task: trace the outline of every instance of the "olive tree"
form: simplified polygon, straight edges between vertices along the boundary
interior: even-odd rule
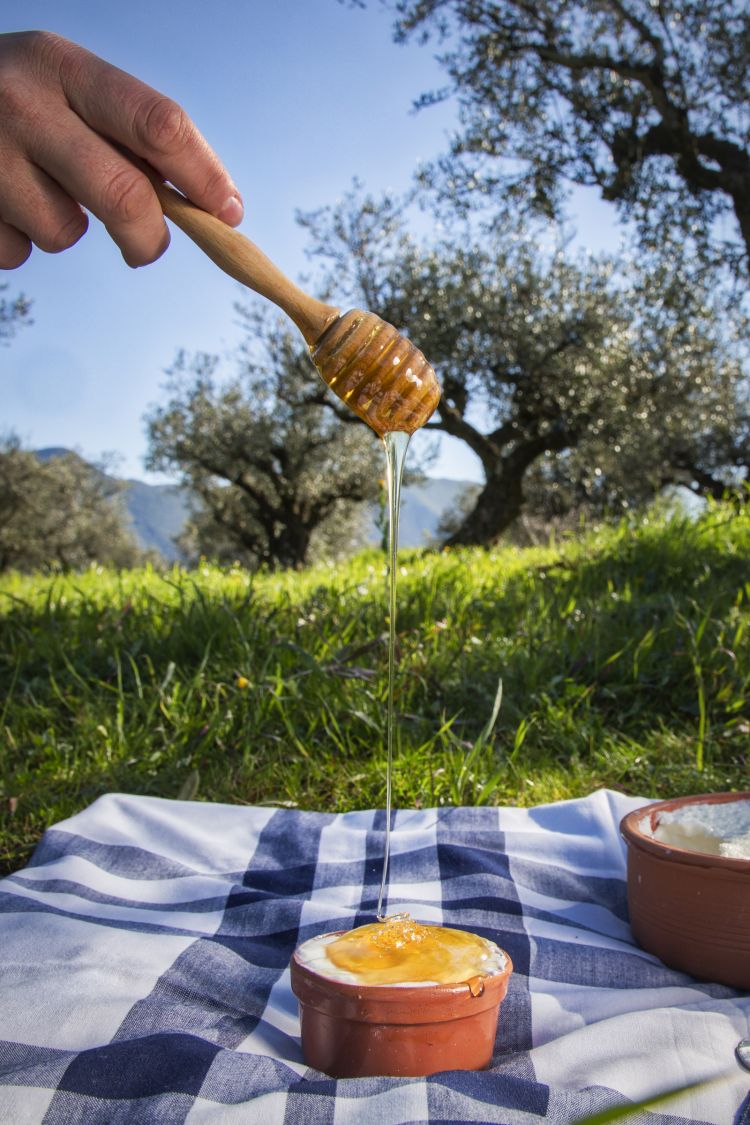
[[[224,374],[218,355],[180,353],[168,376],[169,401],[153,409],[147,420],[150,468],[176,473],[197,501],[186,539],[193,551],[223,561],[238,560],[247,566],[301,567],[320,554],[337,554],[353,548],[365,502],[377,497],[383,452],[371,431],[347,426],[321,404],[306,401],[306,392],[317,376],[301,341],[264,313],[244,310],[249,335],[237,358],[234,375]]]
[[[28,572],[39,570],[79,570],[95,562],[122,568],[138,565],[145,558],[135,540],[122,504],[120,484],[70,450],[43,460],[34,452],[23,448],[17,438],[11,437],[0,443],[0,570],[13,569]]]
[[[750,10],[744,0],[394,0],[397,37],[436,41],[448,80],[444,89],[424,94],[422,105],[455,95],[459,101],[460,123],[451,153],[432,170],[452,202],[470,202],[485,191],[497,206],[516,208],[525,202],[546,215],[559,214],[567,183],[592,186],[638,224],[643,240],[651,246],[688,244],[716,262],[732,265],[747,283],[750,258]]]
[[[528,503],[532,481],[546,480],[558,503],[574,503],[585,488],[591,504],[646,499],[671,480],[689,478],[698,491],[717,486],[728,466],[741,473],[748,462],[746,386],[740,346],[726,338],[718,295],[673,273],[668,278],[629,261],[569,257],[563,245],[541,249],[521,226],[486,233],[462,226],[420,243],[410,234],[398,201],[388,198],[374,202],[355,189],[340,204],[303,217],[317,252],[329,260],[339,289],[350,286],[354,304],[360,299],[385,319],[406,328],[435,367],[444,391],[435,416],[425,429],[445,433],[465,443],[479,457],[485,480],[448,542],[469,544],[492,542],[516,520]]]
[[[698,496],[719,499],[729,491],[746,497],[744,485],[750,469],[750,394],[745,326],[727,318],[714,292],[695,283],[690,287],[679,275],[637,275],[628,296],[635,306],[633,362],[640,373],[641,392],[618,416],[597,431],[592,430],[578,447],[538,464],[528,483],[529,506],[540,514],[561,515],[572,511],[605,514],[643,504],[670,486],[680,486]]]

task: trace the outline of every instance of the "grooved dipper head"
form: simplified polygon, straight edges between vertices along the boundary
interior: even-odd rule
[[[389,432],[413,433],[427,422],[437,406],[441,392],[435,373],[420,351],[391,325],[372,313],[356,309],[343,314],[330,323],[311,349],[312,359],[324,381],[352,411],[369,424],[380,437]]]

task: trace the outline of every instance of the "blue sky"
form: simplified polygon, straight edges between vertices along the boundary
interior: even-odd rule
[[[45,28],[67,36],[181,102],[224,161],[243,194],[246,212],[241,230],[297,281],[310,268],[304,254],[305,236],[294,220],[295,209],[308,210],[334,202],[357,175],[371,192],[406,189],[418,164],[445,149],[454,111],[448,106],[412,114],[412,100],[444,79],[430,48],[392,43],[390,15],[374,0],[365,12],[328,0],[132,0],[127,4],[89,0],[24,0],[24,4],[5,5],[2,31]],[[179,349],[227,352],[240,338],[232,306],[241,291],[176,230],[169,250],[159,262],[133,272],[98,223],[93,218],[88,233],[74,248],[56,256],[35,250],[26,265],[0,278],[33,299],[34,324],[0,352],[3,392],[2,431],[14,431],[29,447],[69,446],[94,459],[110,451],[119,455],[119,474],[153,481],[141,463],[146,449],[142,417],[149,405],[161,400],[164,372]],[[581,242],[595,250],[618,245],[613,213],[593,198],[587,199],[579,225]],[[431,475],[481,480],[476,459],[459,445],[445,442]]]

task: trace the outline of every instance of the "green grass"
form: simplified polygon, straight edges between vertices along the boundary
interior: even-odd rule
[[[432,553],[403,552],[399,577],[399,667],[394,802],[400,806],[487,802],[531,804],[582,795],[604,785],[648,797],[746,787],[750,736],[750,517],[715,506],[698,523],[651,518],[632,528],[624,524],[545,548]],[[330,811],[382,805],[385,791],[386,595],[384,557],[370,551],[340,564],[292,574],[250,576],[239,569],[116,573],[95,569],[78,576],[0,578],[0,741],[0,867],[5,871],[22,866],[46,826],[82,808],[107,790],[240,803],[280,803]],[[503,701],[493,732],[482,738],[502,679]]]

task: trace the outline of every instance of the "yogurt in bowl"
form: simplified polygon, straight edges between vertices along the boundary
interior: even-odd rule
[[[510,957],[494,941],[468,931],[419,923],[405,915],[396,915],[355,929],[316,936],[300,944],[291,961],[292,988],[299,1000],[303,1056],[308,1065],[335,1077],[378,1075],[421,1076],[448,1069],[476,1070],[487,1066],[492,1058],[500,1005],[506,993],[512,968]]]
[[[697,795],[656,802],[627,814],[621,822],[621,832],[627,844],[627,889],[631,928],[634,936],[643,949],[659,957],[666,965],[698,978],[750,990],[750,833],[750,792]]]
[[[739,799],[720,802],[690,801],[659,813],[652,827],[651,816],[645,817],[641,827],[646,834],[668,845],[702,853],[750,860],[750,800]]]

